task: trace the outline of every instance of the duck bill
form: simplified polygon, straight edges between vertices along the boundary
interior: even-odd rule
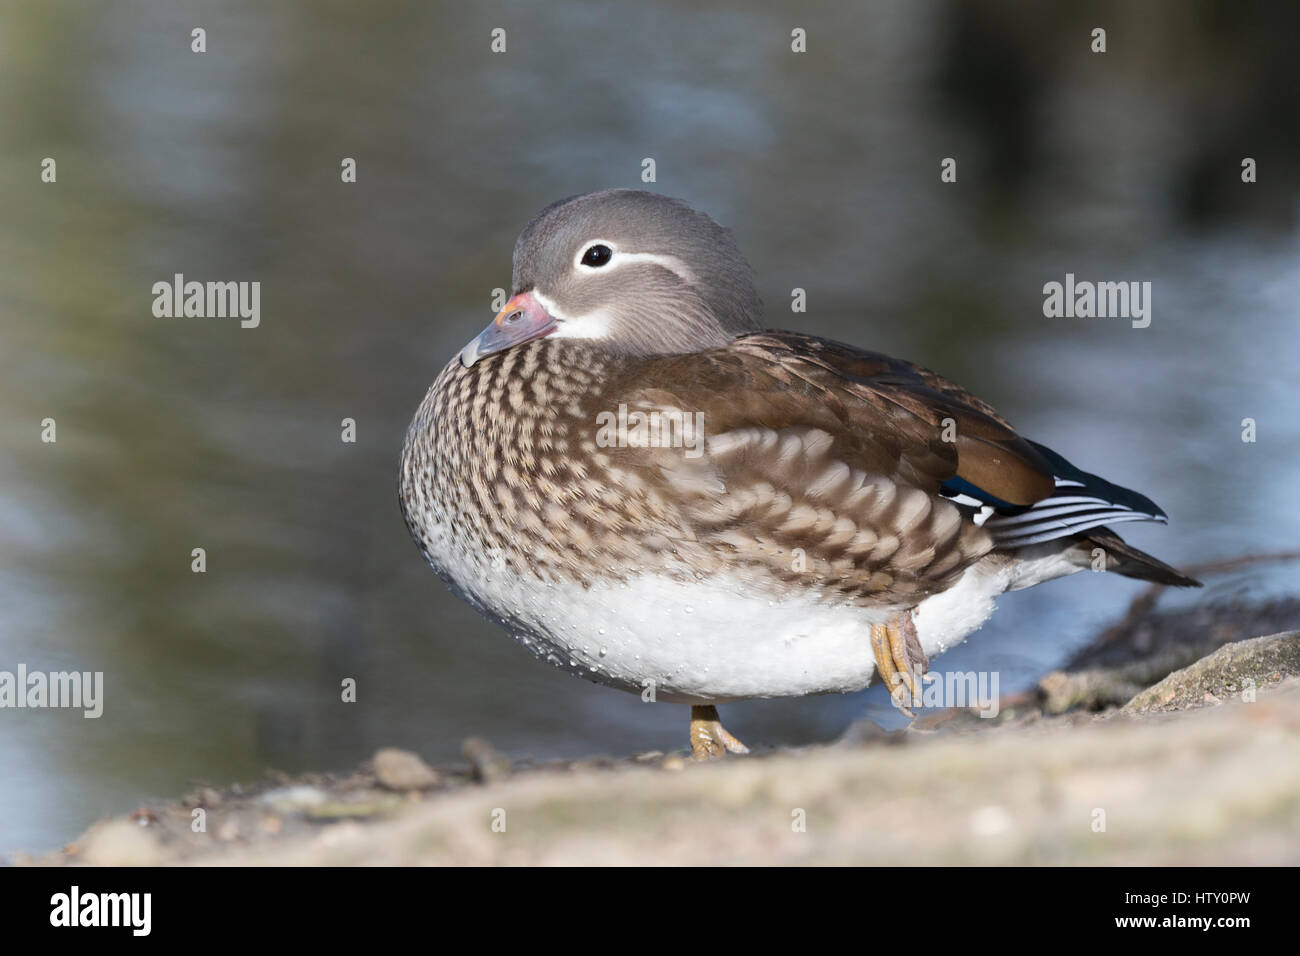
[[[553,333],[557,327],[556,321],[536,300],[531,292],[523,292],[511,298],[489,326],[465,347],[460,354],[460,361],[465,368],[471,367],[480,359],[520,344]]]

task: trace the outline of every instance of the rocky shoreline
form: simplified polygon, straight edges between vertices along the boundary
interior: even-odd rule
[[[12,863],[46,865],[660,864],[1294,864],[1300,860],[1300,634],[1300,600],[1245,607],[1215,605],[1156,615],[1154,593],[1138,598],[1126,619],[1029,692],[1004,699],[997,719],[978,719],[971,710],[924,712],[907,730],[889,732],[862,721],[831,745],[770,750],[754,756],[693,765],[684,752],[544,763],[510,760],[479,739],[464,742],[464,764],[433,768],[408,751],[382,750],[354,773],[276,777],[248,786],[198,790],[172,805],[142,807],[128,816],[102,821],[62,850],[39,858],[16,856]]]

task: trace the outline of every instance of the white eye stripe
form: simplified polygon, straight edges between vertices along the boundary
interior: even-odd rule
[[[636,262],[648,262],[656,264],[675,274],[685,282],[693,284],[696,278],[694,273],[682,260],[675,256],[647,253],[621,253],[616,257],[619,261]]]
[[[557,328],[550,337],[560,339],[600,340],[608,337],[612,322],[612,317],[602,310],[581,316],[568,318],[557,324]]]
[[[646,262],[655,264],[673,273],[685,282],[693,284],[696,278],[694,273],[683,260],[675,256],[650,253],[619,252],[616,244],[608,240],[595,239],[583,245],[574,258],[574,269],[581,274],[588,274],[600,270],[608,270],[627,263]],[[582,259],[591,248],[598,245],[608,246],[612,254],[610,260],[601,266],[591,266],[583,263]]]
[[[530,292],[535,301],[553,318],[562,321],[568,321],[571,317],[561,312],[554,301],[535,288]]]
[[[606,338],[612,319],[604,310],[578,316],[567,315],[560,310],[553,300],[534,288],[531,294],[536,302],[550,315],[557,320],[557,329],[551,335],[555,338],[571,338],[592,340]]]

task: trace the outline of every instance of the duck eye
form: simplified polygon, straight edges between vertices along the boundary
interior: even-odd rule
[[[603,244],[595,244],[590,247],[584,252],[580,261],[584,265],[595,268],[603,266],[609,262],[613,254],[612,250],[607,246]]]

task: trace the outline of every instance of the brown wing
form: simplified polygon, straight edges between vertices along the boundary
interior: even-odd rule
[[[989,537],[938,492],[944,482],[957,475],[1011,504],[1029,504],[1051,493],[1055,484],[1048,464],[988,406],[934,374],[897,360],[797,333],[767,332],[744,336],[725,349],[637,362],[624,379],[614,375],[601,391],[601,403],[664,416],[701,413],[706,444],[697,458],[683,448],[610,449],[614,466],[665,499],[708,554],[724,553],[729,563],[805,584],[811,574],[825,590],[871,604],[909,605],[942,588],[992,547]]]
[[[734,347],[774,361],[802,376],[807,366],[821,370],[807,379],[833,388],[837,382],[869,407],[895,406],[909,412],[914,421],[890,419],[915,440],[931,443],[937,438],[957,453],[951,473],[939,476],[939,483],[955,476],[1012,505],[1027,506],[1051,495],[1056,487],[1051,465],[987,403],[927,369],[884,355],[794,332],[765,332],[740,338]],[[945,429],[955,442],[943,442]]]

